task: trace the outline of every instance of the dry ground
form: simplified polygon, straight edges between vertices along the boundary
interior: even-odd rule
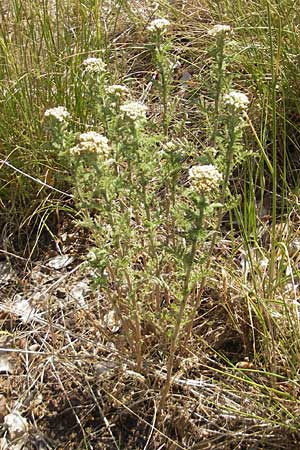
[[[1,308],[1,389],[0,418],[2,422],[9,411],[18,411],[27,421],[26,430],[19,434],[19,442],[29,449],[170,449],[299,449],[300,436],[292,422],[288,430],[279,423],[278,410],[281,410],[281,422],[289,423],[289,409],[294,409],[292,398],[297,395],[291,382],[285,379],[273,379],[246,360],[247,344],[232,326],[220,289],[212,287],[207,289],[200,309],[193,340],[178,353],[172,390],[162,416],[156,417],[160,389],[165,379],[165,368],[163,364],[163,351],[158,338],[145,329],[143,371],[137,374],[131,350],[127,348],[122,329],[106,298],[92,287],[92,273],[85,263],[87,239],[80,231],[74,231],[71,225],[60,231],[57,242],[50,242],[40,259],[26,267],[25,262],[12,257],[1,260],[1,283],[2,287]],[[274,399],[263,386],[267,382],[274,388]],[[274,409],[274,420],[266,415],[266,408]],[[10,437],[6,428],[2,427],[3,440]],[[256,384],[263,384],[258,398]],[[10,449],[20,448],[12,442]]]

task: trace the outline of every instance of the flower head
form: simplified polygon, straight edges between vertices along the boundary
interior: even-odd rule
[[[120,110],[124,113],[125,117],[126,117],[134,121],[140,119],[145,118],[146,114],[147,108],[143,103],[134,101],[130,101],[121,105]]]
[[[70,154],[76,155],[89,152],[90,153],[96,153],[104,156],[108,156],[109,150],[108,139],[104,136],[94,131],[90,131],[85,133],[80,134],[78,140],[78,144],[74,147],[70,149]]]
[[[229,25],[217,24],[207,31],[208,35],[215,37],[221,34],[227,34],[231,33],[232,30],[230,26]]]
[[[44,114],[44,117],[48,117],[53,118],[59,122],[61,122],[61,123],[66,121],[70,115],[70,114],[65,107],[62,106],[58,106],[58,107],[51,108],[46,110]]]
[[[166,33],[167,29],[168,28],[170,24],[169,20],[168,20],[164,18],[156,18],[158,19],[154,19],[147,28],[147,30],[153,33],[158,32],[164,34],[162,33]]]
[[[84,67],[85,65],[85,71],[92,74],[102,73],[106,71],[106,63],[100,58],[91,57],[86,59],[82,63]]]
[[[200,165],[192,166],[189,170],[189,177],[191,184],[195,190],[203,195],[212,193],[212,192],[217,190],[222,179],[222,175],[213,165],[209,164],[210,165]]]
[[[118,96],[116,97],[121,97],[127,94],[128,94],[129,90],[126,86],[122,85],[111,85],[106,88],[106,92],[111,95]]]
[[[163,147],[164,147],[164,149],[168,151],[172,151],[176,149],[176,144],[175,142],[171,140],[171,141],[166,142]]]
[[[246,110],[249,103],[249,99],[248,99],[247,95],[239,91],[234,91],[234,90],[224,95],[223,99],[226,106],[231,106],[234,110],[239,111],[244,111]]]

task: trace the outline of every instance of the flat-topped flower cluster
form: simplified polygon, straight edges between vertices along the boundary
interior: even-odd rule
[[[167,30],[170,24],[169,20],[168,20],[165,18],[156,18],[158,19],[154,19],[147,28],[147,30],[153,33],[158,32],[161,34],[166,33]]]
[[[233,90],[228,93],[224,94],[223,100],[225,106],[229,106],[233,108],[234,110],[239,111],[244,111],[247,109],[249,102],[248,96],[242,92]]]
[[[103,60],[102,58],[90,57],[86,59],[82,63],[85,68],[85,70],[87,73],[94,74],[102,73],[106,71],[106,64]]]
[[[54,119],[61,123],[66,121],[69,118],[70,114],[65,107],[61,106],[56,106],[58,107],[51,108],[46,110],[44,114],[44,117]]]
[[[70,153],[73,155],[79,155],[83,153],[96,153],[106,157],[109,155],[110,148],[109,146],[107,137],[104,136],[94,131],[90,131],[88,132],[80,134],[78,140],[78,144],[70,149]]]
[[[136,101],[129,101],[120,106],[120,110],[123,112],[125,117],[135,121],[139,119],[144,118],[146,117],[147,107],[147,106],[140,102]]]
[[[189,170],[189,179],[191,184],[195,191],[196,191],[202,195],[210,194],[217,190],[222,180],[222,174],[216,169],[214,165],[210,164],[208,165],[200,165],[192,166]]]
[[[221,24],[217,24],[207,31],[208,35],[215,37],[222,34],[222,35],[231,33],[232,31],[231,27],[228,25]]]

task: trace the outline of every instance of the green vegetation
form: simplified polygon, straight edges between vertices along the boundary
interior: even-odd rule
[[[299,179],[300,159],[299,82],[300,12],[293,0],[155,2],[87,0],[42,0],[38,5],[32,0],[14,0],[1,5],[0,42],[0,190],[3,255],[12,261],[24,258],[27,278],[54,243],[62,254],[66,235],[72,235],[74,254],[80,264],[45,288],[39,304],[43,320],[21,324],[14,319],[3,319],[3,331],[14,337],[14,348],[38,348],[35,358],[23,371],[23,391],[16,389],[7,400],[10,410],[17,410],[51,440],[51,448],[147,449],[249,448],[299,448],[299,405],[300,314],[299,307]],[[55,289],[71,275],[89,282],[93,289],[82,303]],[[42,405],[31,407],[21,392],[31,393],[33,388],[43,396]],[[53,411],[63,417],[62,425],[50,417]],[[60,401],[51,402],[51,389]],[[27,293],[24,284],[17,291]]]

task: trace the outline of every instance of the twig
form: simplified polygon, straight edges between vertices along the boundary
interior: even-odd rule
[[[34,181],[43,186],[55,191],[68,197],[73,198],[73,195],[65,192],[54,187],[26,173],[16,167],[10,163],[4,160],[0,159],[0,164],[3,164],[11,168],[22,175]]]

